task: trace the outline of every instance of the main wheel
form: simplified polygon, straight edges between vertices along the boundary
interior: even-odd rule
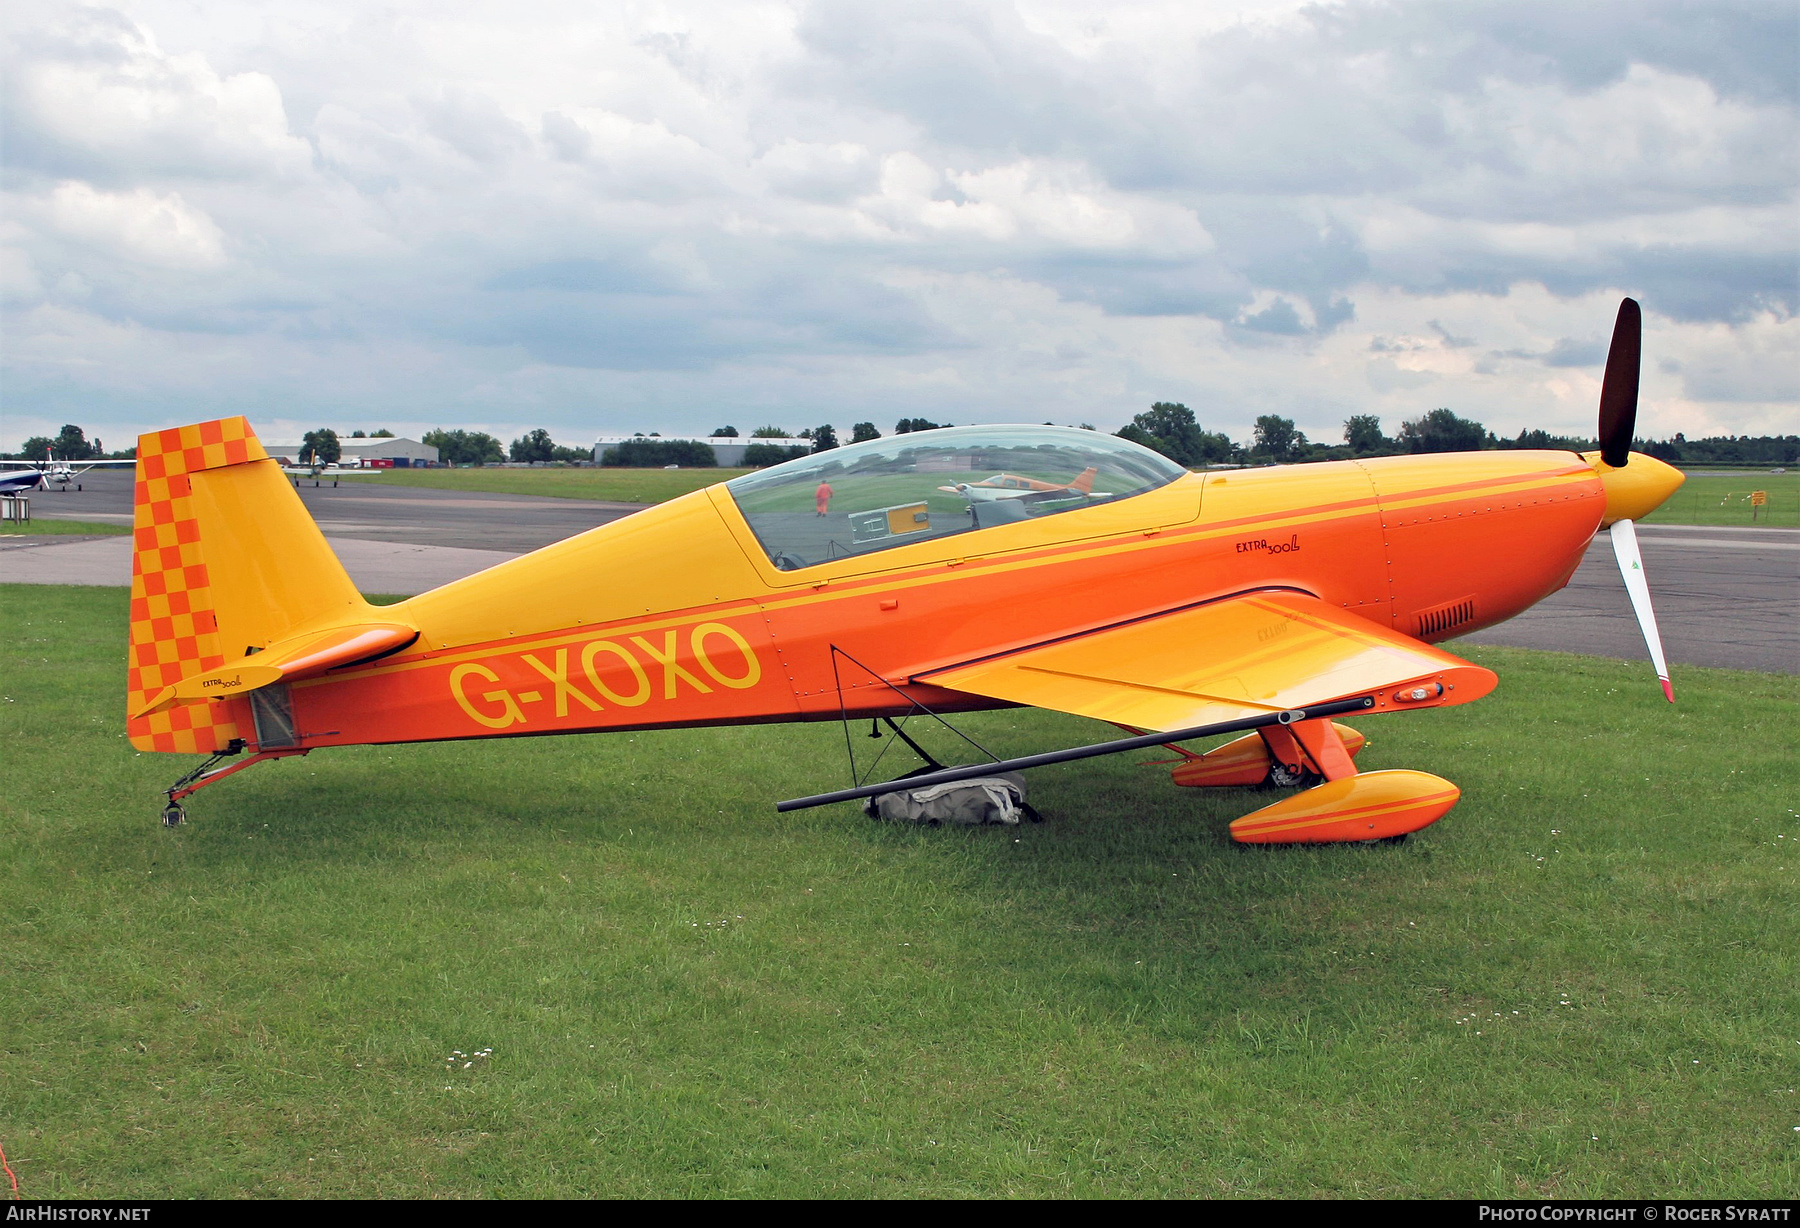
[[[1290,788],[1317,783],[1321,777],[1303,768],[1297,772],[1290,770],[1284,763],[1272,762],[1266,783],[1271,787]]]

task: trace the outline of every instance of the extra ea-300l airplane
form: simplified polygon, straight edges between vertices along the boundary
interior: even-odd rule
[[[140,750],[216,755],[170,789],[165,822],[180,822],[182,797],[252,763],[334,746],[742,723],[905,717],[1031,704],[1153,732],[1019,759],[947,768],[780,804],[789,808],[979,777],[1006,770],[1225,733],[1244,735],[1203,755],[1185,751],[1173,778],[1186,786],[1308,785],[1232,823],[1238,841],[1276,843],[1394,839],[1436,821],[1458,801],[1458,787],[1422,770],[1357,771],[1361,735],[1333,719],[1470,703],[1495,687],[1495,675],[1432,644],[1512,617],[1565,585],[1597,530],[1607,527],[1666,694],[1672,700],[1632,525],[1680,486],[1681,473],[1630,448],[1636,411],[1640,325],[1636,302],[1621,306],[1602,393],[1597,452],[1483,451],[1196,473],[1124,439],[1078,429],[993,425],[917,432],[820,453],[713,485],[388,607],[365,603],[281,471],[240,416],[140,437],[128,675],[128,736]],[[960,475],[995,473],[1037,482],[1032,498],[972,499],[942,488]],[[819,515],[814,492],[823,480],[836,492],[831,514]]]

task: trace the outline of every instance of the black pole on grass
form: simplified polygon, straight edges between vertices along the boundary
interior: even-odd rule
[[[777,802],[777,812],[791,811],[981,777],[1135,750],[1221,734],[1243,732],[1279,724],[1284,725],[1371,709],[1375,703],[1373,695],[1367,695],[1303,708],[1272,712],[1228,722],[1145,735],[987,763],[945,769],[881,783]]]

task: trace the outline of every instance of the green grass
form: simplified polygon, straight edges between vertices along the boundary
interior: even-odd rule
[[[1224,825],[1270,795],[1182,790],[1125,756],[1036,772],[1032,798],[1051,821],[1021,830],[895,830],[841,807],[776,816],[771,802],[840,783],[843,739],[837,726],[772,727],[329,751],[254,768],[192,798],[186,828],[157,827],[159,792],[193,760],[132,753],[120,736],[124,591],[6,586],[0,736],[5,759],[0,1137],[27,1197],[705,1195],[1163,1195],[1768,1196],[1800,1188],[1800,830],[1795,677],[1679,669],[1673,709],[1642,664],[1470,646],[1502,687],[1477,705],[1367,721],[1363,766],[1436,770],[1465,790],[1453,814],[1402,846],[1259,849],[1232,846]],[[1053,714],[1002,711],[968,723],[1003,753],[1089,740],[1110,730]],[[493,1057],[447,1069],[446,1055],[492,1047]]]
[[[435,489],[535,495],[644,504],[659,503],[751,471],[737,468],[629,469],[576,468],[511,469],[485,468],[463,469],[408,469],[387,471],[383,480],[389,484]]]
[[[1782,474],[1722,475],[1689,472],[1685,483],[1660,509],[1643,519],[1645,523],[1688,524],[1692,525],[1800,527],[1800,471]],[[1750,494],[1758,489],[1767,493],[1768,505],[1754,511],[1749,501]]]
[[[80,535],[111,536],[131,534],[130,526],[71,520],[37,518],[27,522],[0,521],[0,535],[37,536]]]

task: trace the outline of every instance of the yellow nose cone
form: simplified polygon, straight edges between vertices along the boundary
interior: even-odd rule
[[[1659,507],[1685,480],[1685,475],[1665,462],[1641,453],[1631,452],[1627,465],[1619,468],[1608,466],[1597,451],[1582,454],[1599,476],[1606,494],[1606,506],[1601,527],[1606,527],[1621,519],[1637,520]]]

